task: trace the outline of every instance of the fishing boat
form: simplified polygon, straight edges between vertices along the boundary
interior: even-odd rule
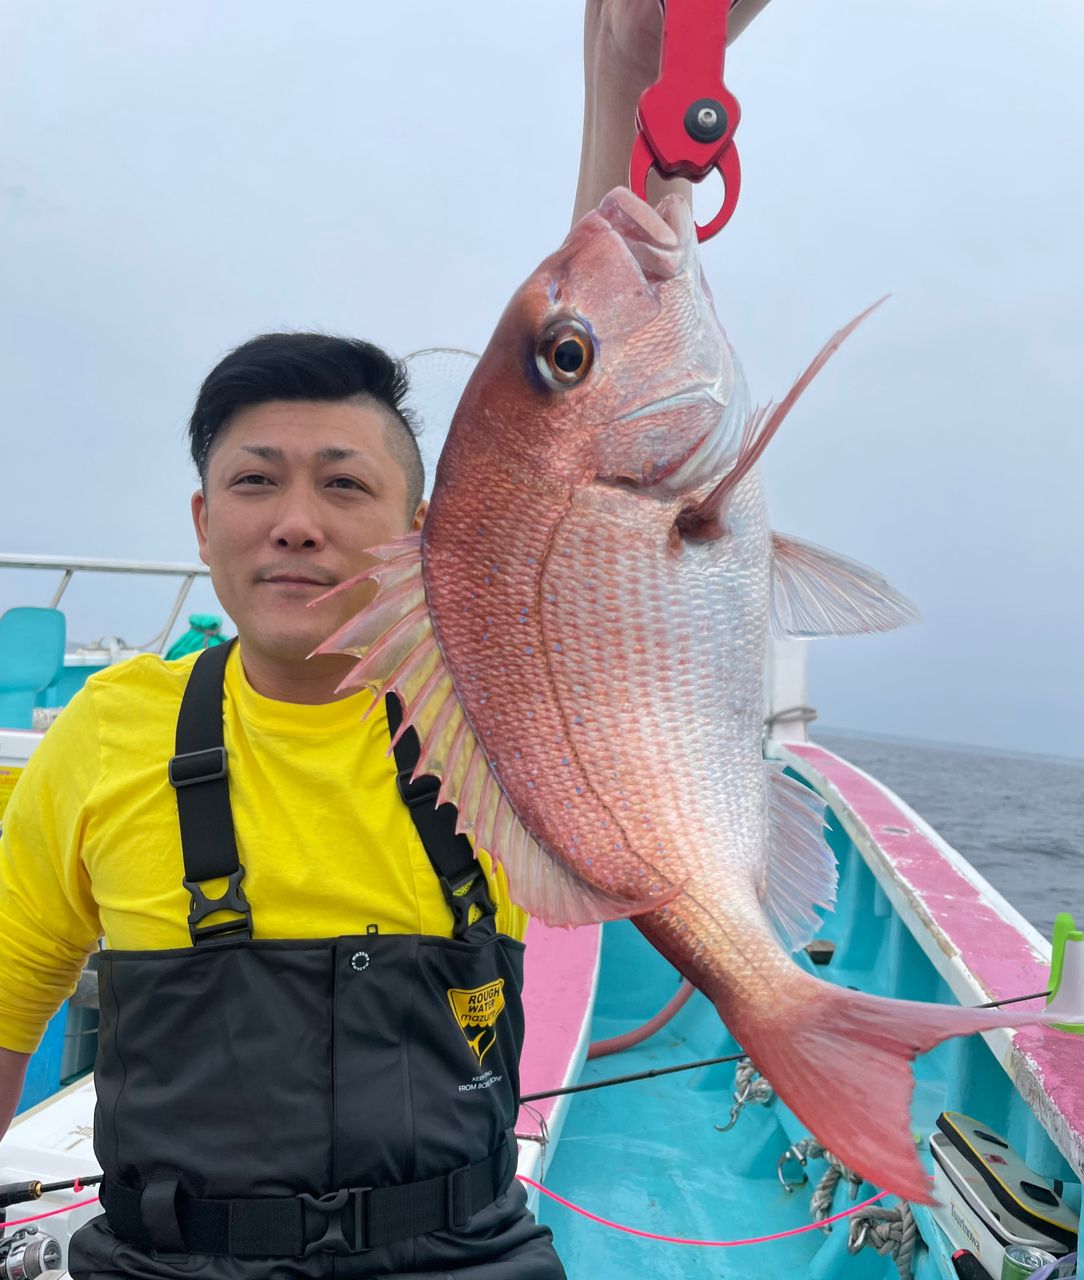
[[[1043,1029],[1005,1030],[948,1042],[917,1061],[912,1129],[939,1203],[932,1208],[889,1199],[826,1153],[749,1063],[707,1000],[683,988],[680,977],[626,921],[565,932],[531,921],[528,934],[526,994],[527,1032],[522,1068],[518,1168],[538,1216],[550,1226],[571,1280],[645,1273],[654,1277],[739,1276],[978,1278],[1074,1272],[1079,1225],[1084,1157],[1084,1038]],[[773,645],[765,719],[765,751],[824,800],[826,832],[841,872],[837,907],[798,959],[826,981],[903,999],[979,1005],[1020,999],[1023,1010],[1040,1009],[1052,985],[1084,980],[1084,936],[1062,915],[1055,949],[915,812],[877,780],[808,738],[804,640]],[[97,1020],[92,973],[53,1019],[31,1064],[17,1117],[0,1148],[0,1199],[7,1221],[0,1235],[0,1277],[56,1274],[72,1231],[96,1213],[92,1070]],[[20,629],[0,624],[0,690],[0,808],[50,722],[90,674],[135,653],[120,641],[65,650],[60,598],[75,572],[167,575],[180,583],[166,622],[148,647],[163,653],[201,566],[0,556],[0,568],[55,569],[62,577],[50,604]]]

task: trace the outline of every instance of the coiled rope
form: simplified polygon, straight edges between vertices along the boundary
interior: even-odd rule
[[[732,1106],[729,1119],[726,1124],[713,1126],[720,1132],[726,1132],[735,1125],[745,1105],[754,1103],[765,1105],[774,1098],[774,1089],[766,1078],[762,1076],[748,1057],[743,1057],[736,1067]]]
[[[898,1206],[890,1209],[865,1204],[850,1217],[847,1251],[855,1254],[868,1244],[881,1256],[891,1255],[895,1261],[900,1280],[909,1280],[916,1242],[917,1228],[913,1214],[908,1203],[902,1200]],[[822,1159],[829,1165],[813,1192],[810,1201],[810,1215],[815,1222],[819,1222],[826,1233],[831,1231],[831,1208],[837,1185],[844,1179],[850,1184],[852,1200],[856,1198],[863,1179],[812,1137],[807,1137],[792,1145],[779,1160],[779,1179],[786,1190],[792,1191],[802,1183],[786,1181],[783,1171],[786,1161],[794,1159],[804,1167],[810,1159]]]
[[[909,1204],[904,1201],[896,1207],[888,1209],[877,1206],[869,1206],[850,1217],[848,1251],[855,1255],[866,1245],[871,1245],[880,1256],[891,1255],[896,1263],[899,1280],[910,1280],[911,1264],[916,1244],[917,1226]]]

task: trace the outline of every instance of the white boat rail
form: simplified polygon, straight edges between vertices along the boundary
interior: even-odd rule
[[[183,564],[119,559],[53,556],[27,556],[0,552],[0,568],[45,570],[52,569],[61,571],[61,579],[48,607],[57,608],[75,572],[112,573],[179,577],[183,579],[166,624],[153,638],[140,648],[147,651],[162,652],[196,578],[209,576],[209,569],[201,564]]]

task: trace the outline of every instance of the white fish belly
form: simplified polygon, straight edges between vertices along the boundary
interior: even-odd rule
[[[597,789],[608,798],[608,815],[624,839],[608,841],[614,831],[577,832],[579,841],[605,860],[610,844],[634,848],[640,857],[635,888],[658,893],[658,885],[685,883],[690,891],[715,897],[728,884],[752,885],[759,877],[766,845],[766,801],[761,750],[764,670],[769,606],[769,538],[760,481],[753,473],[742,482],[729,511],[727,535],[717,540],[672,547],[669,531],[674,511],[630,489],[597,486],[581,492],[553,535],[542,577],[541,624],[554,688],[574,751]]]

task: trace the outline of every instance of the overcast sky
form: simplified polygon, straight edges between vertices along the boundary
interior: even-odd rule
[[[93,0],[0,2],[0,551],[194,561],[183,428],[198,382],[222,353],[258,331],[308,327],[365,336],[401,354],[435,343],[481,349],[512,290],[563,237],[572,205],[582,104],[579,0],[477,0],[467,7],[441,0]],[[1084,452],[1084,166],[1081,162],[1084,11],[1077,0],[774,0],[727,56],[727,82],[740,101],[743,187],[736,217],[704,254],[720,316],[759,401],[780,395],[832,330],[887,291],[893,298],[835,356],[771,446],[764,466],[775,527],[872,563],[921,605],[925,623],[890,636],[817,642],[811,662],[811,699],[829,725],[1028,751],[1084,756],[1080,515]],[[94,578],[70,589],[70,635],[84,641],[111,632],[142,643],[164,622],[169,588]],[[0,573],[0,605],[49,602],[53,578]]]

